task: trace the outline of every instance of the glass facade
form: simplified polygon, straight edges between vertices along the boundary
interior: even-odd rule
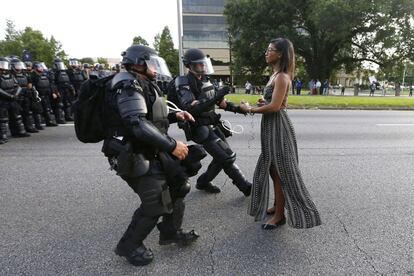
[[[227,26],[225,17],[223,14],[227,0],[182,0],[182,7],[183,37],[182,41],[184,50],[190,48],[199,48],[205,53],[211,56],[215,71],[217,75],[229,75],[229,61],[230,55],[229,51]]]
[[[213,14],[223,14],[225,4],[226,4],[227,0],[182,0],[182,9],[183,13],[194,13]]]
[[[183,15],[183,38],[184,48],[228,48],[228,36],[226,28],[226,24],[224,16],[201,16]]]

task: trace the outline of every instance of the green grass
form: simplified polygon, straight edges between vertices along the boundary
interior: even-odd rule
[[[303,95],[299,96],[293,95],[289,95],[288,102],[288,108],[333,108],[344,109],[348,108],[373,109],[414,109],[414,97],[395,97],[391,96],[381,97],[377,96],[373,97],[363,96],[315,96]],[[238,103],[242,100],[247,101],[252,105],[256,104],[257,99],[261,97],[260,95],[248,95],[230,94],[225,97],[234,103]]]

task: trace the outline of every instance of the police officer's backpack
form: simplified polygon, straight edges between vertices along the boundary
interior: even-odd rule
[[[93,77],[82,83],[77,101],[73,104],[74,122],[76,135],[79,140],[84,143],[96,143],[101,141],[105,138],[104,117],[104,101],[106,92],[114,75],[99,79]]]

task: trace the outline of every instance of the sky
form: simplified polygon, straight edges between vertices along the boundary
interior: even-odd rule
[[[11,11],[0,13],[0,40],[5,39],[6,19],[13,20],[17,31],[29,26],[40,31],[48,38],[53,35],[55,39],[61,42],[64,50],[72,58],[94,57],[120,58],[120,53],[132,44],[133,37],[140,35],[152,46],[156,34],[161,32],[165,26],[169,27],[175,47],[178,48],[177,0],[119,0],[115,1],[79,0],[64,1],[48,0],[35,1],[31,0],[19,0],[18,4],[20,8],[16,9],[16,1],[2,1],[1,6],[2,11]]]

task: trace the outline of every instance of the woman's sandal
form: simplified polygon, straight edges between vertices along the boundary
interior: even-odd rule
[[[265,230],[273,230],[285,224],[286,224],[286,218],[284,215],[281,220],[280,219],[277,223],[273,224],[267,223],[262,224],[262,229]]]

